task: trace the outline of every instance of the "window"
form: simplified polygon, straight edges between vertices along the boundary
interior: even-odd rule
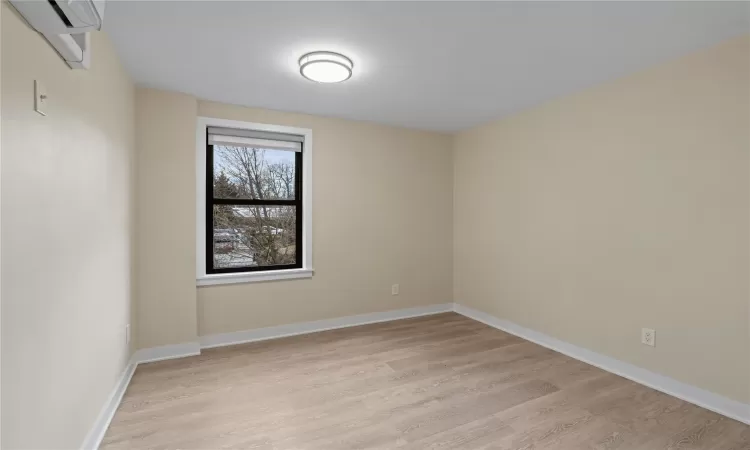
[[[309,185],[309,171],[304,171],[309,159],[311,131],[256,124],[230,123],[214,119],[199,120],[199,133],[204,151],[199,153],[204,171],[202,182],[202,219],[205,226],[199,228],[203,235],[198,240],[204,251],[199,251],[198,284],[213,284],[311,276],[309,252],[309,216],[306,189]]]

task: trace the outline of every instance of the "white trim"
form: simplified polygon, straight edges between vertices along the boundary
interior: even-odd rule
[[[212,285],[254,282],[306,278],[311,278],[313,275],[313,270],[303,269],[288,269],[290,270],[252,272],[224,274],[208,275],[197,279],[197,286],[208,286]]]
[[[199,355],[202,348],[211,348],[317,332],[328,330],[429,315],[453,311],[454,307],[452,303],[436,305],[352,316],[244,331],[200,337],[200,343],[194,342],[156,347],[137,350],[133,355],[83,443],[82,450],[97,450],[121,402],[138,364]]]
[[[750,406],[609,357],[593,352],[485,313],[459,304],[448,303],[428,306],[365,314],[221,334],[203,336],[199,338],[200,342],[194,342],[143,349],[136,351],[82,445],[83,450],[97,449],[119,405],[138,364],[143,363],[199,355],[202,348],[211,348],[272,339],[381,322],[386,322],[453,311],[473,319],[589,364],[704,408],[750,425]]]
[[[245,282],[277,280],[293,278],[300,278],[300,275],[295,277],[279,275],[279,271],[256,272],[257,276],[252,276],[247,273],[243,273],[244,277],[228,277],[220,275],[206,275],[205,260],[205,222],[206,148],[205,144],[207,132],[206,128],[210,126],[299,135],[304,137],[303,160],[303,196],[302,200],[303,208],[303,270],[308,272],[311,277],[313,272],[312,261],[312,165],[313,137],[310,129],[205,117],[198,117],[196,128],[196,256],[196,283],[200,286]]]
[[[115,386],[86,437],[81,447],[82,450],[97,450],[121,402],[138,365],[142,363],[200,355],[200,347],[197,342],[163,346],[138,350],[133,354]]]
[[[203,336],[199,338],[201,348],[211,348],[272,339],[311,333],[335,329],[351,327],[375,323],[392,321],[453,311],[453,303],[442,304],[365,314],[278,326],[221,334]]]
[[[497,318],[491,315],[459,304],[455,304],[455,312],[558,352],[617,375],[733,419],[750,425],[750,405],[736,401],[633,365],[574,345],[533,330],[521,326],[509,321]]]
[[[82,450],[97,450],[119,406],[137,366],[137,363],[130,361],[124,370],[110,395],[106,401],[101,411],[81,446]]]
[[[200,346],[198,342],[189,342],[187,343],[177,344],[141,349],[136,351],[132,357],[132,361],[138,364],[179,358],[200,355]]]

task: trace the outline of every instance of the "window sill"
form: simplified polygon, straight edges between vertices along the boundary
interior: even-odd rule
[[[311,278],[313,275],[313,269],[295,269],[238,273],[205,275],[201,277],[197,278],[197,286],[205,286],[229,284],[246,283],[305,278]]]

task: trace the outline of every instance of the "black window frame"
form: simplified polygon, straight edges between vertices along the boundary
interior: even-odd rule
[[[206,136],[206,184],[205,188],[206,194],[205,210],[206,228],[205,242],[206,254],[206,275],[218,274],[276,271],[303,268],[303,260],[304,238],[302,230],[303,224],[303,162],[304,142],[301,143],[301,151],[295,151],[295,198],[291,200],[229,199],[214,197],[214,146],[209,143],[207,131]],[[248,266],[225,268],[214,268],[214,222],[213,218],[214,212],[214,205],[222,205],[259,206],[295,206],[296,231],[295,254],[295,263],[284,265]]]

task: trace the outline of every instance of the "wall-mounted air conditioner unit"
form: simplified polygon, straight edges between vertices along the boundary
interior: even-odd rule
[[[28,22],[34,28],[45,37],[72,69],[85,69],[89,67],[91,54],[89,32],[101,29],[105,4],[104,0],[10,0],[11,3]]]

